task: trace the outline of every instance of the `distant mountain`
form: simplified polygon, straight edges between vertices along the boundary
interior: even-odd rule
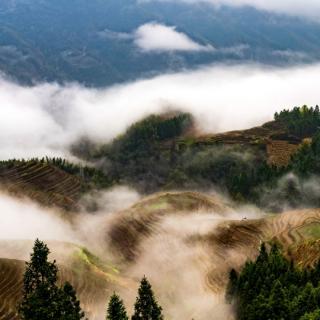
[[[274,64],[283,64],[315,61],[320,59],[320,24],[303,19],[259,11],[249,7],[236,8],[224,7],[215,8],[207,4],[190,4],[163,2],[138,2],[134,0],[67,0],[1,0],[0,5],[0,71],[24,83],[31,83],[35,81],[77,81],[89,86],[101,86],[149,76],[168,71],[175,71],[221,61],[226,62],[250,61]],[[175,26],[177,31],[183,33],[200,45],[214,47],[216,50],[190,51],[142,52],[135,44],[133,35],[136,29],[149,22],[154,22],[167,26]]]

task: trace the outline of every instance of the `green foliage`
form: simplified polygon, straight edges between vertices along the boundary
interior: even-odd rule
[[[81,311],[80,304],[76,297],[76,294],[73,288],[69,283],[65,283],[63,287],[59,288],[56,284],[57,280],[57,275],[58,269],[55,262],[48,262],[48,256],[50,252],[46,244],[36,239],[31,256],[31,261],[26,263],[26,269],[23,282],[24,288],[22,301],[19,307],[19,312],[21,319],[26,320],[79,320],[84,318],[84,313]]]
[[[301,317],[299,320],[320,320],[320,309],[318,309],[311,313],[308,313]]]
[[[255,262],[248,261],[238,276],[233,269],[230,273],[230,279],[227,294],[228,301],[234,301],[236,308],[237,316],[239,320],[259,320],[263,319],[276,320],[297,320],[318,319],[320,304],[320,263],[318,263],[314,269],[309,269],[301,270],[285,259],[277,245],[273,244],[269,253],[264,243],[262,244],[259,255]]]
[[[66,282],[60,291],[60,306],[61,314],[60,318],[64,320],[78,320],[84,318],[84,313],[81,309],[79,300],[77,300],[76,293],[74,289],[70,283]]]
[[[97,158],[104,158],[108,172],[112,181],[117,182],[133,183],[140,189],[147,189],[151,191],[158,188],[168,182],[168,177],[172,171],[175,160],[175,151],[171,148],[174,148],[175,138],[179,137],[191,125],[192,121],[189,114],[179,114],[172,116],[151,116],[133,125],[121,136],[116,139],[110,144],[103,147],[96,155]],[[167,142],[169,146],[167,150],[163,147]],[[147,186],[144,185],[147,181]]]
[[[313,136],[311,144],[304,144],[297,153],[293,156],[290,164],[289,169],[301,176],[309,176],[313,174],[320,174],[320,131]]]
[[[287,127],[289,133],[293,134],[299,137],[309,137],[313,135],[318,129],[320,125],[320,113],[318,105],[315,108],[311,107],[310,108],[305,105],[301,107],[296,107],[291,110],[284,110],[279,113],[275,113],[274,118],[277,121],[283,122]]]
[[[123,302],[118,295],[114,293],[111,297],[109,302],[107,310],[107,314],[106,319],[109,320],[128,320],[128,318],[126,310],[124,305]]]
[[[110,156],[115,155],[120,161],[125,162],[133,158],[138,157],[150,156],[156,152],[158,147],[157,143],[180,136],[191,123],[191,116],[188,114],[179,114],[175,116],[166,118],[159,116],[152,115],[141,121],[136,123],[129,127],[125,134],[116,139],[107,151]]]
[[[138,291],[138,297],[137,297],[134,309],[134,313],[131,320],[163,320],[162,312],[162,308],[158,304],[154,296],[151,286],[146,277],[144,277],[141,281],[140,287]]]

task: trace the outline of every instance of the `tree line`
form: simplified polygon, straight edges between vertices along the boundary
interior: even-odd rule
[[[29,262],[27,262],[23,280],[23,296],[18,308],[18,312],[21,319],[26,320],[80,320],[85,318],[85,313],[81,310],[80,302],[76,296],[76,291],[69,282],[64,283],[60,288],[57,284],[58,276],[57,278],[58,268],[55,261],[51,262],[47,260],[50,251],[47,245],[43,242],[37,239],[34,244],[33,251]],[[162,309],[156,300],[151,286],[145,275],[141,281],[134,307],[134,313],[131,318],[133,320],[163,320]],[[129,320],[123,301],[115,292],[111,297],[107,307],[106,320]]]
[[[291,110],[285,109],[280,112],[281,113],[276,112],[274,116],[275,121],[281,122],[288,128],[288,132],[301,138],[308,137],[312,136],[314,134],[318,131],[320,124],[320,115],[319,106],[311,107],[305,105],[301,107],[295,107]]]
[[[320,320],[320,262],[317,263],[314,268],[300,268],[295,266],[293,262],[286,259],[277,245],[273,243],[269,251],[264,243],[262,243],[258,257],[255,261],[248,261],[242,270],[239,275],[233,268],[230,273],[230,279],[227,294],[227,301],[234,303],[238,320],[260,320],[264,319],[273,320]]]

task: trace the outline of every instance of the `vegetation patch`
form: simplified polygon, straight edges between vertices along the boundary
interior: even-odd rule
[[[304,226],[299,229],[299,233],[300,231],[304,237],[314,239],[320,239],[320,223],[315,222]]]

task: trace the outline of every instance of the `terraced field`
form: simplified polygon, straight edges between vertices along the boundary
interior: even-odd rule
[[[19,196],[26,196],[46,206],[57,206],[69,210],[77,208],[77,201],[81,193],[82,183],[80,179],[63,171],[52,165],[44,163],[30,161],[16,164],[11,168],[0,169],[0,183],[3,189],[7,190],[10,193]]]
[[[237,211],[216,195],[210,196],[193,192],[168,192],[153,195],[142,200],[126,210],[113,214],[107,215],[98,223],[104,227],[93,232],[101,232],[101,238],[105,241],[102,245],[102,251],[110,260],[103,259],[76,245],[53,242],[47,243],[53,250],[52,259],[60,260],[61,280],[69,280],[76,288],[85,310],[90,319],[103,320],[105,304],[113,289],[121,294],[130,312],[135,300],[137,285],[142,276],[146,275],[151,282],[167,318],[176,319],[206,319],[215,312],[222,312],[221,320],[233,319],[233,312],[229,305],[224,303],[224,292],[228,278],[228,271],[232,268],[240,269],[247,260],[255,258],[261,242],[275,240],[281,243],[287,255],[300,265],[312,265],[319,259],[320,209],[297,210],[271,216],[258,213],[253,217],[246,208]],[[0,241],[0,320],[9,319],[15,320],[15,306],[20,294],[23,265],[22,261],[27,259],[32,243],[25,243],[9,241]],[[200,302],[202,307],[200,313],[198,306]]]
[[[270,140],[267,144],[267,161],[269,165],[275,165],[280,167],[283,166],[287,166],[292,156],[296,153],[299,148],[299,144],[293,144],[283,140]]]

